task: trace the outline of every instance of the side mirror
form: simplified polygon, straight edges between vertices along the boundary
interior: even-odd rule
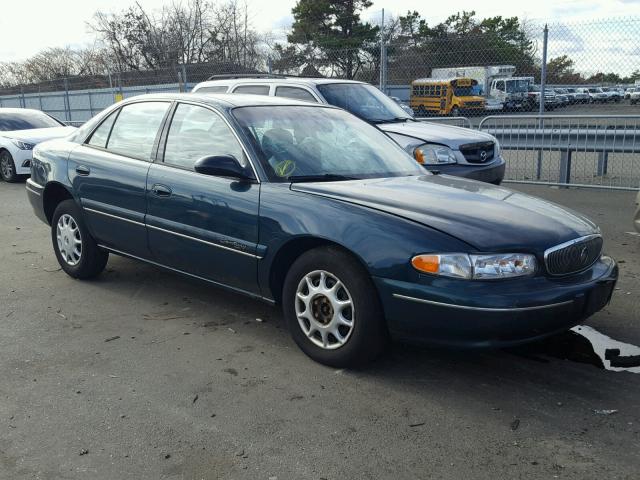
[[[194,164],[194,170],[198,173],[206,175],[228,177],[235,178],[241,180],[253,180],[254,177],[247,168],[241,166],[237,159],[231,155],[217,155],[213,156],[207,156],[200,159]]]

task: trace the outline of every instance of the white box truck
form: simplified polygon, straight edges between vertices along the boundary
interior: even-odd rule
[[[476,66],[437,68],[432,69],[431,77],[438,79],[465,77],[477,80],[481,90],[479,94],[484,96],[487,100],[487,109],[518,109],[529,110],[533,108],[532,101],[528,94],[530,85],[534,82],[533,77],[514,77],[516,67],[512,65],[497,65],[493,66]]]

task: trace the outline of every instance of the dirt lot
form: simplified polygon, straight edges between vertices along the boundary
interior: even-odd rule
[[[396,345],[389,354],[363,371],[334,370],[311,362],[295,346],[284,329],[279,310],[124,258],[111,257],[106,274],[91,282],[74,281],[59,270],[50,246],[49,230],[32,216],[23,185],[0,184],[0,279],[0,431],[0,479],[374,479],[393,478],[482,479],[515,478],[637,479],[640,466],[640,375],[607,371],[574,360],[584,355],[577,344],[563,340],[512,351],[446,351]],[[587,323],[619,341],[640,345],[640,237],[629,234],[634,193],[513,186],[588,214],[602,226],[608,252],[621,261],[621,277],[611,305]],[[618,410],[608,415],[598,410]]]

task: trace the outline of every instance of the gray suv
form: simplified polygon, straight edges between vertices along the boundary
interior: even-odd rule
[[[397,142],[428,170],[498,184],[502,181],[505,171],[505,162],[501,155],[499,143],[493,135],[469,129],[421,121],[417,121],[394,101],[372,85],[362,82],[336,79],[291,77],[268,75],[213,76],[207,81],[197,84],[191,92],[212,93],[254,94],[290,98],[317,103],[330,104],[344,109],[370,123],[374,124]]]

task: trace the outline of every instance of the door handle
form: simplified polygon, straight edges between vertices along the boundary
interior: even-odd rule
[[[160,184],[154,184],[151,189],[153,193],[157,196],[162,197],[168,197],[172,194],[172,190],[167,186]]]
[[[78,165],[75,170],[78,175],[84,176],[88,176],[90,173],[90,168],[83,165]]]

